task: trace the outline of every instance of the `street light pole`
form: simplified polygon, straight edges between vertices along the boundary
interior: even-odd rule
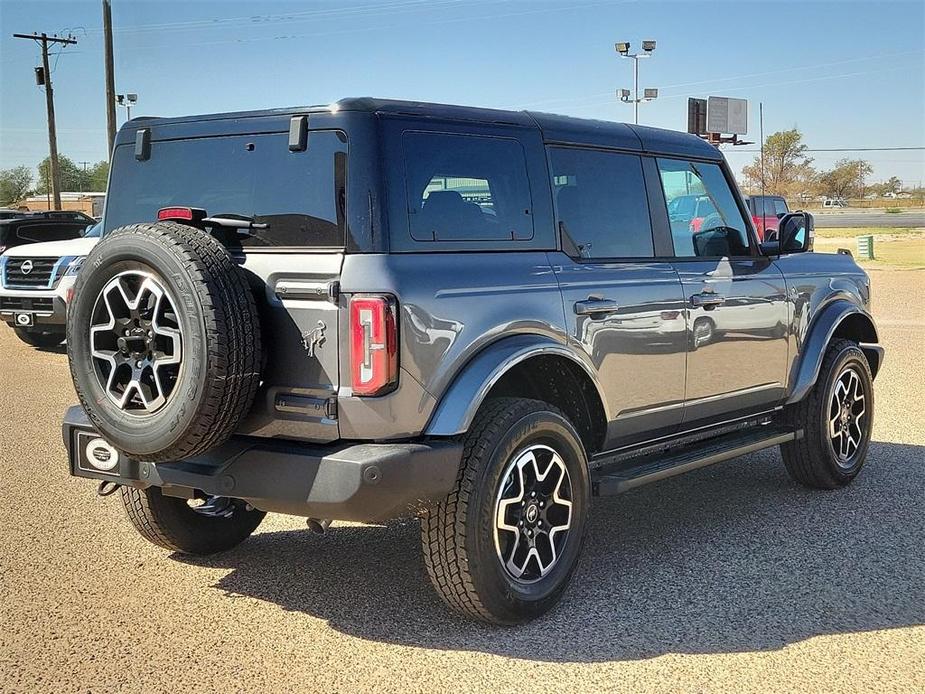
[[[638,124],[638,110],[639,102],[638,79],[638,56],[633,56],[634,70],[634,124]]]
[[[639,68],[638,59],[649,58],[655,49],[657,43],[653,40],[646,40],[642,42],[642,52],[630,54],[630,42],[617,42],[614,47],[621,57],[632,58],[634,63],[633,72],[633,98],[629,99],[629,90],[624,89],[618,90],[617,94],[621,101],[634,104],[634,123],[638,125],[638,107],[641,102],[648,102],[657,98],[658,90],[651,88],[645,89],[642,98],[639,94],[639,82],[638,78]]]

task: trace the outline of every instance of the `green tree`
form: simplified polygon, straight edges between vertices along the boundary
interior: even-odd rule
[[[871,174],[873,169],[869,162],[861,160],[840,159],[832,169],[822,173],[819,178],[819,188],[823,195],[833,198],[863,197],[865,192],[864,179]]]
[[[0,205],[7,205],[21,200],[28,195],[32,188],[33,178],[31,170],[25,166],[19,166],[6,170],[0,171]]]
[[[751,164],[743,167],[745,186],[750,192],[757,193],[763,190],[765,193],[792,197],[802,192],[813,183],[816,175],[812,165],[813,159],[806,155],[807,146],[802,142],[802,135],[797,128],[777,132],[766,137],[764,145],[764,166],[760,153]]]
[[[109,169],[109,163],[104,160],[96,163],[88,170],[89,177],[88,185],[83,190],[97,192],[105,192],[107,188]]]
[[[81,176],[82,173],[75,163],[69,158],[65,156],[59,155],[58,160],[60,188],[61,191],[76,191],[80,190],[82,181]],[[46,157],[38,166],[39,176],[39,181],[36,190],[37,194],[45,194],[49,192],[51,187],[50,182],[50,158]]]

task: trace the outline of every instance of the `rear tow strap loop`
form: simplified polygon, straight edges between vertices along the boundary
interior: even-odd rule
[[[97,489],[97,495],[100,497],[105,497],[112,494],[122,486],[122,485],[109,480],[101,481]]]

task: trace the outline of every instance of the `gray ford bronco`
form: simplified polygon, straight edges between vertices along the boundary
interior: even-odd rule
[[[870,310],[870,281],[849,255],[812,254],[813,218],[799,211],[780,219],[778,240],[761,243],[722,153],[696,137],[658,129],[538,114],[362,98],[327,106],[176,118],[135,118],[117,133],[102,239],[82,264],[68,316],[68,356],[80,404],[66,413],[63,430],[72,475],[99,480],[102,495],[118,490],[130,520],[141,536],[169,550],[200,555],[229,549],[248,538],[268,511],[302,516],[319,532],[333,519],[372,522],[420,516],[425,564],[436,591],[452,608],[496,624],[522,622],[548,611],[561,596],[578,561],[593,496],[614,495],[683,472],[777,445],[791,477],[812,488],[841,488],[859,474],[869,448],[874,400],[872,382],[884,358]],[[671,200],[693,195],[710,199],[704,218]]]

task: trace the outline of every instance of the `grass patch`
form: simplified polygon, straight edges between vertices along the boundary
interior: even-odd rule
[[[817,227],[815,230],[816,238],[852,238],[863,235],[886,236],[895,236],[911,234],[915,234],[920,235],[925,233],[925,228],[921,227],[870,227],[848,228],[821,228]]]
[[[889,208],[885,208],[885,212],[891,214],[898,214],[903,212],[904,211],[900,208],[896,207],[887,207]]]
[[[834,253],[840,248],[849,248],[859,264],[867,268],[876,269],[898,268],[903,269],[925,269],[925,236],[920,236],[916,238],[903,238],[881,239],[875,237],[874,246],[875,260],[857,258],[857,247],[855,243],[817,237],[814,247],[817,252],[828,253]]]

